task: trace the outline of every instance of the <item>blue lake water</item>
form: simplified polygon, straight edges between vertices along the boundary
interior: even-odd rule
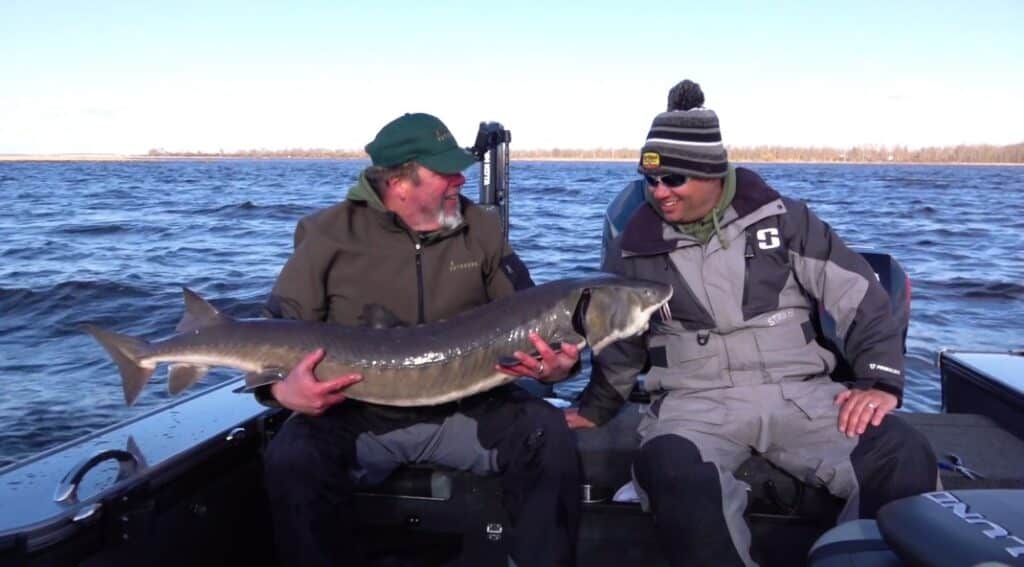
[[[161,371],[133,408],[125,408],[118,372],[103,350],[75,327],[85,322],[152,339],[170,334],[182,313],[181,286],[191,287],[230,315],[255,317],[291,247],[293,226],[300,216],[341,199],[366,161],[188,161],[98,163],[0,163],[0,398],[0,466],[168,402]],[[921,411],[938,411],[941,393],[934,358],[940,348],[1007,350],[1024,346],[1024,168],[1002,167],[871,165],[786,165],[753,165],[779,192],[803,199],[852,246],[890,252],[899,259],[913,280],[912,315],[908,344],[906,408]],[[512,241],[538,282],[593,273],[598,265],[603,212],[609,200],[635,175],[632,163],[516,162],[512,163]],[[582,388],[586,376],[558,388],[568,398]],[[219,370],[202,381],[207,386],[235,375]],[[471,175],[465,194],[477,197],[475,175]]]

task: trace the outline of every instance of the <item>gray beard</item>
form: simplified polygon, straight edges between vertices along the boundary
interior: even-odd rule
[[[448,230],[453,229],[461,225],[463,221],[463,217],[460,209],[451,214],[446,213],[443,209],[438,213],[438,223],[442,229]]]

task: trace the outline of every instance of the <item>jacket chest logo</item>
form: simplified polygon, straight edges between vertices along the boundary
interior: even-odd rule
[[[454,272],[462,270],[466,270],[477,269],[480,265],[479,261],[471,261],[467,262],[457,263],[454,260],[450,261],[449,270],[450,272]]]
[[[779,236],[779,232],[777,228],[768,228],[757,230],[756,235],[759,249],[766,250],[774,249],[779,247],[781,243]]]
[[[793,309],[788,309],[783,311],[778,312],[768,317],[767,322],[769,327],[773,327],[786,320],[791,319],[795,317],[795,313]]]

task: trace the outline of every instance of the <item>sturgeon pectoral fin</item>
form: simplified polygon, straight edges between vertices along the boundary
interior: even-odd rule
[[[287,373],[281,369],[275,368],[271,368],[258,372],[245,373],[245,386],[240,391],[244,393],[251,393],[257,388],[261,386],[283,380]]]
[[[501,366],[507,367],[511,367],[516,365],[520,363],[519,359],[513,356],[509,355],[501,356],[497,359],[497,363]]]
[[[562,338],[562,342],[574,345],[580,348],[581,346],[586,344],[586,338],[580,334],[574,333],[570,333],[563,337]],[[560,350],[561,345],[559,344],[556,350]]]
[[[188,388],[204,376],[209,371],[209,367],[189,364],[170,364],[168,384],[168,390],[171,395],[175,395]]]

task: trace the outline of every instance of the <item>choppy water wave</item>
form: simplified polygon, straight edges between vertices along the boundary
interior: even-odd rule
[[[141,287],[106,281],[81,281],[71,280],[45,289],[15,288],[0,288],[0,308],[7,318],[50,312],[65,312],[86,304],[105,303],[111,300],[121,300],[130,305],[136,304],[139,299],[148,297],[151,293]]]
[[[229,160],[126,163],[0,163],[0,194],[5,195],[5,213],[0,218],[0,433],[0,465],[167,402],[160,372],[134,408],[125,408],[116,369],[99,346],[77,328],[86,321],[151,339],[169,335],[182,315],[181,286],[191,287],[233,317],[255,317],[290,249],[297,218],[342,199],[365,161],[317,161]],[[816,212],[853,246],[894,253],[913,279],[913,313],[908,340],[906,408],[931,411],[939,409],[940,391],[934,355],[941,347],[1005,350],[1024,346],[1024,177],[1024,169],[995,167],[786,165],[757,165],[753,167],[782,193],[809,201]],[[515,162],[512,166],[512,241],[538,282],[596,273],[600,258],[601,225],[605,206],[635,175],[634,163]],[[566,397],[581,391],[582,380],[559,386]],[[476,198],[476,176],[471,173],[465,194]],[[203,380],[211,385],[232,375],[221,371]]]
[[[134,228],[130,225],[112,224],[104,225],[70,225],[61,227],[56,229],[57,233],[73,236],[78,235],[105,235],[131,231]]]
[[[984,299],[1003,299],[1012,300],[1024,298],[1024,284],[1016,282],[1000,281],[984,281],[953,279],[947,285],[952,293],[958,293],[967,298]]]
[[[248,200],[240,203],[230,204],[207,209],[196,209],[195,213],[202,214],[208,213],[219,215],[248,215],[257,216],[262,215],[293,220],[310,213],[314,209],[308,205],[290,203],[276,204],[261,204]]]

